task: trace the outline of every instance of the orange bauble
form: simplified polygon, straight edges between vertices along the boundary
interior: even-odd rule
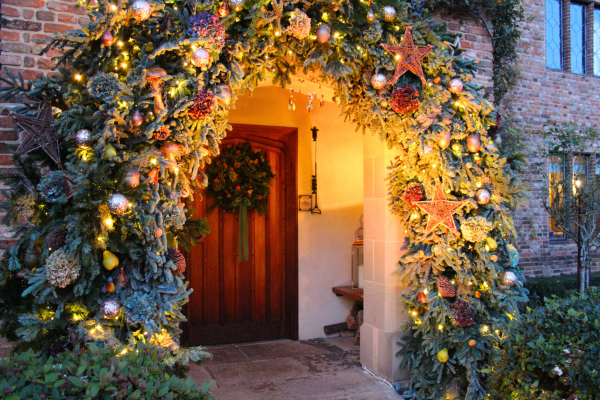
[[[470,347],[475,347],[477,343],[475,340],[471,339],[470,341],[469,339],[469,343],[468,341]]]

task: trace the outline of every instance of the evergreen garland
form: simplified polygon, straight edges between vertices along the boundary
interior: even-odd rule
[[[176,342],[185,316],[180,312],[190,293],[184,278],[167,267],[167,235],[191,245],[207,228],[204,220],[191,220],[180,199],[211,184],[200,171],[220,152],[219,144],[226,134],[228,110],[237,97],[270,76],[276,84],[289,84],[293,73],[318,74],[321,80],[332,85],[343,115],[362,129],[378,135],[402,154],[390,169],[390,207],[404,221],[410,247],[398,264],[398,275],[408,286],[401,300],[414,317],[404,327],[412,333],[400,355],[411,374],[411,388],[417,399],[440,398],[450,387],[470,400],[485,398],[484,372],[497,354],[508,320],[518,316],[517,302],[525,300],[521,274],[506,255],[514,235],[511,212],[518,207],[525,191],[487,136],[487,129],[495,123],[495,111],[472,80],[478,64],[450,54],[443,41],[451,38],[442,27],[424,15],[411,13],[411,5],[401,1],[386,0],[372,4],[378,21],[367,23],[368,2],[353,0],[335,3],[321,0],[246,1],[244,9],[220,20],[227,34],[224,48],[203,68],[195,68],[190,61],[193,51],[211,40],[187,36],[191,14],[183,0],[152,0],[152,17],[141,21],[130,15],[131,2],[100,0],[87,8],[90,22],[81,29],[57,34],[47,41],[46,51],[61,49],[64,53],[56,59],[58,74],[27,82],[7,71],[8,78],[0,78],[8,86],[0,88],[0,100],[22,103],[14,111],[33,116],[41,103],[49,102],[55,109],[55,126],[62,136],[61,153],[65,174],[73,180],[73,195],[65,202],[60,192],[45,198],[39,194],[40,175],[34,171],[36,159],[55,169],[44,154],[33,152],[17,175],[28,179],[7,178],[14,190],[4,203],[9,209],[5,220],[18,226],[19,240],[0,265],[4,283],[9,285],[24,274],[29,281],[21,299],[27,307],[14,306],[18,313],[9,313],[8,335],[18,335],[33,347],[48,347],[70,327],[101,343],[147,341],[168,333]],[[455,214],[459,224],[475,213],[492,225],[489,232],[502,252],[487,251],[483,242],[472,243],[438,228],[426,233],[428,215],[403,200],[407,187],[421,184],[428,199],[439,184],[449,199],[470,202]],[[392,90],[374,90],[369,77],[379,72],[391,78],[398,62],[380,44],[398,45],[409,25],[417,46],[433,45],[433,51],[423,60],[424,82],[409,71],[398,79],[394,88],[413,87],[418,94],[418,107],[408,116],[390,108]],[[64,289],[49,285],[44,275],[24,269],[26,256],[40,246],[39,262],[42,266],[52,252],[41,246],[51,230],[64,226],[68,232],[62,251],[79,262],[79,278]],[[450,299],[436,295],[438,276],[455,282],[444,284],[449,293],[466,299],[476,290],[482,295],[469,300],[475,316],[471,327],[453,326]],[[112,294],[101,290],[117,273],[113,262],[103,263],[102,254],[106,250],[117,256],[131,287],[117,287]],[[116,319],[103,319],[100,306],[108,299],[118,299],[126,308]],[[108,196],[118,192],[132,204],[124,214],[111,214],[107,205]],[[202,349],[174,349],[169,353],[173,363],[202,358]],[[482,182],[494,186],[491,202],[481,206],[473,199]],[[222,1],[205,0],[189,7],[194,11],[216,14]],[[502,286],[498,277],[508,268],[514,269],[522,281],[511,287]],[[93,139],[90,148],[78,148],[74,139],[79,129],[89,129]],[[327,23],[333,33],[326,43],[317,43],[313,34],[320,23]],[[231,102],[215,101],[211,96],[220,84],[230,86]],[[480,152],[464,152],[469,134],[481,137]],[[454,144],[444,150],[436,143],[439,134],[450,135]],[[153,314],[143,317],[143,299],[156,301]],[[383,6],[394,6],[397,18],[387,22],[383,17]],[[461,79],[465,88],[453,94],[447,88],[452,79]],[[169,145],[154,138],[165,126],[169,126]],[[127,184],[130,170],[141,172],[138,185]],[[115,42],[104,46],[102,36],[109,30]],[[447,348],[449,359],[442,363],[436,353]],[[136,113],[144,116],[141,125],[133,124]],[[310,35],[302,40],[308,21],[310,17]],[[466,344],[474,337],[478,339],[475,348]],[[84,312],[68,312],[76,306],[84,307]],[[28,210],[16,208],[15,204],[29,204]]]

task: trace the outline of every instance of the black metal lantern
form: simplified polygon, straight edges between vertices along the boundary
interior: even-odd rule
[[[364,284],[364,252],[363,239],[361,233],[362,227],[356,231],[356,239],[351,248],[352,254],[352,289],[362,289]]]

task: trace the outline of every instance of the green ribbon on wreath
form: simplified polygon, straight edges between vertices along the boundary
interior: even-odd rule
[[[249,257],[248,231],[247,210],[249,201],[247,199],[243,199],[240,204],[238,209],[239,217],[238,259],[238,264],[242,262],[242,252],[243,254],[243,260],[247,261]]]

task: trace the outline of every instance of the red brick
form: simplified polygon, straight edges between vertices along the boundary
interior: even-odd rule
[[[12,42],[5,42],[0,44],[0,49],[5,53],[20,53],[29,54],[33,53],[35,46],[28,44]]]
[[[15,126],[15,125],[11,118],[7,116],[0,116],[0,128],[11,128]]]
[[[55,21],[56,14],[52,12],[48,11],[37,11],[36,14],[36,19],[42,21]]]
[[[32,19],[34,15],[34,11],[32,10],[24,9],[23,12],[23,17],[26,19]]]
[[[0,30],[0,40],[5,41],[11,41],[15,42],[19,41],[20,37],[20,33],[18,32],[6,30]]]
[[[33,57],[26,56],[23,60],[24,64],[22,64],[26,67],[30,68],[34,66],[35,65],[35,61]]]
[[[77,18],[79,18],[75,16],[70,14],[59,14],[58,17],[58,21],[64,23],[76,24],[77,22]]]
[[[73,29],[73,25],[67,25],[52,23],[45,23],[44,26],[44,32],[52,33],[59,32],[63,32],[68,31]]]
[[[15,5],[20,7],[41,8],[44,6],[44,0],[2,0],[2,3],[5,4]]]
[[[50,69],[54,67],[55,66],[55,62],[49,59],[44,58],[40,58],[37,64],[39,69]]]
[[[2,19],[2,28],[29,31],[42,31],[42,24],[38,22],[18,20],[10,20]]]
[[[20,12],[17,8],[9,7],[4,4],[3,3],[0,7],[0,12],[3,16],[14,17],[20,17]]]
[[[8,54],[1,54],[0,57],[0,64],[4,65],[13,66],[20,66],[22,63],[21,56],[14,55]]]

